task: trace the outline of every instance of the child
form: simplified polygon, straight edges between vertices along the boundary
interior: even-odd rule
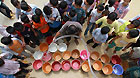
[[[109,0],[108,3],[110,5],[106,5],[106,9],[107,7],[110,13],[115,11],[115,9],[113,5],[115,4],[115,0]]]
[[[6,30],[6,28],[9,26],[0,25],[0,34],[5,37],[8,37],[10,35]]]
[[[105,9],[102,13],[100,17],[100,18],[106,16],[110,15],[109,14],[109,11]]]
[[[136,43],[137,39],[139,38],[139,31],[134,29],[134,30],[130,30],[129,32],[122,32],[118,34],[118,36],[117,36],[110,41],[108,47],[106,49],[107,52],[111,48],[115,47],[115,49],[113,53],[116,53],[116,51],[120,51],[122,49],[122,51],[125,51],[126,49],[130,47],[131,44],[133,43]],[[123,49],[122,49],[123,48]]]
[[[125,17],[129,10],[129,3],[132,1],[130,0],[124,0],[124,2],[120,3],[115,11],[118,15],[118,19],[119,18],[123,19]]]
[[[15,15],[16,13],[16,18],[19,19],[21,14],[21,10],[20,3],[18,0],[11,0],[12,5],[16,8],[16,12]]]
[[[122,0],[114,0],[116,1],[114,5],[115,10],[116,10],[118,6],[121,1]]]
[[[84,22],[84,18],[86,17],[85,10],[81,7],[82,3],[82,0],[75,0],[75,1],[72,6],[72,9],[76,11],[77,17],[77,22],[79,22],[81,24],[85,23]]]
[[[47,6],[55,8],[58,6],[58,0],[49,0],[49,2],[44,5]]]
[[[92,38],[86,42],[88,43],[87,44],[95,42],[93,43],[95,43],[92,47],[94,48],[99,45],[105,42],[106,42],[106,41],[108,37],[108,32],[110,31],[109,27],[105,26],[106,27],[100,28],[95,29],[92,33]]]
[[[95,21],[97,21],[101,15],[101,13],[104,10],[104,6],[103,5],[99,5],[97,6],[97,9],[95,9],[91,12],[90,16],[89,16],[87,24],[88,25],[85,31],[84,36],[87,36],[87,33],[88,33],[89,29],[90,29],[90,33],[92,33],[93,30],[95,25]],[[91,27],[92,26],[92,27]],[[91,29],[90,28],[91,28]]]

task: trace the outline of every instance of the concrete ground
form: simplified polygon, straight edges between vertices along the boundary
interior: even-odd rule
[[[33,70],[33,73],[32,71],[30,77],[33,78],[94,78],[96,77],[92,76],[91,72],[87,73],[86,73],[81,70],[75,71],[72,69],[69,71],[65,72],[61,70],[62,71],[56,72],[52,72],[48,74],[43,73],[43,71],[41,69],[37,71]],[[129,12],[124,19],[127,20],[128,20],[133,17],[134,17],[140,13],[140,7],[138,6],[140,2],[140,0],[132,0],[131,4],[130,5],[130,10]],[[0,24],[2,25],[6,25],[10,26],[13,25],[14,22],[18,20],[17,19],[11,20],[6,17],[0,13]],[[44,5],[48,0],[26,0],[28,3],[37,5],[38,7],[42,9]],[[81,51],[82,50],[85,48],[81,41],[79,39],[79,43],[80,43],[77,47],[73,41],[72,41],[68,49],[69,51],[73,51],[72,50],[77,48],[78,49]],[[118,78],[120,77],[113,74],[108,76],[107,76],[103,74],[102,73],[101,71],[97,72],[98,71],[94,71],[95,74],[97,78]],[[98,47],[94,49],[91,48],[91,45],[88,45],[88,48],[90,52],[95,51],[97,51],[101,53],[99,54],[103,54],[106,47],[106,44],[102,44],[104,45]],[[10,3],[10,0],[5,0],[5,3],[14,13],[15,9]],[[114,50],[109,50],[107,54],[111,57],[113,55],[112,52]],[[35,60],[31,59],[26,59],[30,62],[32,62]],[[88,41],[86,40],[89,39],[91,35],[89,35],[89,37],[85,39],[83,36],[84,40]],[[83,27],[84,27],[83,31],[85,30],[86,24],[86,22]],[[118,52],[118,54],[120,54],[123,52]],[[90,62],[93,63],[93,61]],[[52,59],[51,62],[53,61]],[[2,45],[1,43],[0,45]],[[31,66],[30,68],[32,68]]]

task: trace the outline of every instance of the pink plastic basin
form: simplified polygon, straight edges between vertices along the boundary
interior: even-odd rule
[[[40,60],[35,60],[33,64],[33,68],[36,70],[40,69],[42,66],[43,62]]]
[[[76,70],[80,69],[80,61],[78,60],[73,60],[71,66],[74,70]]]
[[[59,71],[61,69],[61,65],[60,62],[56,61],[55,60],[52,64],[52,70],[55,71]]]
[[[46,51],[43,55],[42,60],[46,62],[50,61],[52,57],[52,54],[50,53],[47,54]]]
[[[85,61],[85,60],[89,58],[90,54],[88,51],[88,55],[86,50],[82,50],[80,54],[81,59]]]
[[[69,70],[71,66],[70,65],[70,61],[66,60],[65,59],[62,63],[62,68],[64,71],[68,71]]]

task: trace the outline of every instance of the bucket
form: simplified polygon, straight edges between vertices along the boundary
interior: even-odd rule
[[[75,70],[81,69],[80,68],[80,61],[78,60],[73,60],[71,64],[71,67]]]
[[[88,61],[86,61],[82,63],[82,70],[85,72],[89,72],[90,71],[90,67],[89,66]]]
[[[121,58],[117,55],[113,55],[111,59],[112,63],[115,64],[120,64],[121,62]]]
[[[71,52],[69,51],[65,51],[62,55],[62,56],[64,60],[68,60],[71,56]]]
[[[116,63],[113,67],[113,72],[111,73],[118,75],[122,75],[123,73],[123,67],[121,65],[117,64]]]
[[[47,74],[51,72],[52,67],[50,63],[48,62],[47,62],[43,64],[42,68],[43,72]]]
[[[46,42],[49,44],[51,44],[53,40],[53,36],[49,36],[46,38]]]
[[[102,69],[103,73],[106,75],[110,75],[112,73],[113,69],[111,65],[109,64],[105,65]]]
[[[66,60],[65,59],[62,63],[62,68],[64,71],[68,71],[69,70],[71,66],[70,65],[70,61]]]
[[[50,53],[47,54],[46,51],[43,55],[42,60],[46,62],[50,61],[52,57],[52,54]]]
[[[48,44],[46,43],[42,43],[38,46],[40,47],[40,51],[44,52],[48,50]]]
[[[107,54],[103,54],[100,59],[102,59],[100,60],[104,63],[109,63],[110,62],[110,58]]]
[[[57,61],[61,60],[62,57],[60,52],[56,52],[53,54],[53,58],[56,62]]]
[[[97,52],[95,51],[90,54],[91,59],[96,60],[98,60],[100,58],[100,54]]]
[[[40,69],[42,66],[43,62],[40,60],[35,60],[33,64],[33,68],[36,70]]]
[[[95,70],[98,71],[102,69],[103,65],[101,61],[97,60],[95,61],[94,61],[92,65]]]
[[[33,55],[34,59],[37,60],[42,59],[43,53],[44,52],[36,51]]]
[[[63,52],[67,50],[67,45],[64,43],[60,43],[58,46],[58,50],[61,52]]]
[[[72,54],[72,57],[76,59],[77,58],[79,58],[80,54],[79,50],[78,49],[74,49],[76,50],[73,50],[71,54]]]
[[[55,60],[52,64],[52,70],[55,71],[59,71],[61,69],[61,65],[60,62],[56,61]]]
[[[84,60],[88,59],[90,55],[89,51],[87,55],[87,51],[86,50],[82,50],[80,54],[81,59]]]
[[[57,51],[57,47],[58,47],[56,43],[51,43],[49,46],[49,51],[52,52],[56,52]]]

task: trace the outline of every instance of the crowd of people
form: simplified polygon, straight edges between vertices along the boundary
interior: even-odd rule
[[[140,52],[133,53],[134,48],[140,46],[139,42],[140,42],[139,36],[140,26],[140,15],[137,16],[127,21],[123,19],[129,11],[130,10],[129,5],[131,2],[131,0],[49,0],[49,2],[45,3],[45,4],[42,10],[36,5],[27,3],[25,0],[20,1],[16,0],[11,0],[11,4],[15,7],[16,11],[15,14],[4,4],[4,0],[0,0],[0,12],[6,16],[10,19],[14,19],[14,16],[16,16],[17,22],[10,26],[1,25],[0,28],[0,33],[3,37],[1,39],[1,43],[6,46],[0,46],[0,75],[9,76],[13,76],[17,78],[23,78],[26,76],[21,74],[30,72],[33,70],[29,69],[24,69],[32,64],[28,63],[24,63],[20,60],[24,60],[26,58],[30,58],[34,52],[36,47],[39,46],[43,39],[44,39],[49,36],[54,36],[54,39],[64,35],[76,35],[82,38],[81,33],[84,32],[84,37],[87,38],[92,33],[92,37],[88,40],[87,39],[87,44],[91,43],[95,43],[94,44],[91,48],[95,48],[103,43],[105,43],[108,45],[105,50],[106,52],[111,48],[115,47],[114,53],[121,50],[124,51],[129,48],[131,47],[132,48],[130,53],[131,57],[136,59],[140,57]],[[67,45],[71,44],[70,43],[71,37],[67,37],[66,40]],[[78,38],[75,38],[74,42],[78,45],[79,43],[77,39]],[[86,27],[85,31],[83,30],[83,26],[87,26]],[[24,50],[27,50],[32,53],[28,53]],[[85,23],[86,21],[87,19],[87,23]],[[121,25],[118,24],[121,23]]]

